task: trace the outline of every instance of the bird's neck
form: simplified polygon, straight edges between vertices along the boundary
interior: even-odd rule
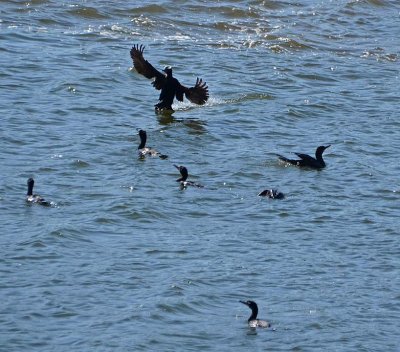
[[[248,320],[249,321],[256,320],[257,318],[258,312],[258,308],[253,308],[252,311],[252,313]]]
[[[182,182],[186,181],[188,176],[186,175],[184,176],[183,176],[177,179],[176,181],[178,182]]]
[[[34,185],[30,184],[28,186],[27,196],[32,196],[33,192],[33,186]]]
[[[146,136],[141,136],[140,139],[141,137],[141,142],[138,148],[139,149],[143,149],[145,147],[146,143]]]
[[[316,160],[322,164],[325,164],[322,156],[323,152],[324,151],[317,150],[315,156],[316,156]]]

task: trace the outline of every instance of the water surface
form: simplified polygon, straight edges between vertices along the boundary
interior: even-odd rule
[[[224,1],[132,2],[27,0],[0,1],[0,106],[1,110],[0,237],[0,351],[250,351],[398,351],[399,288],[399,148],[399,5],[397,1]],[[131,70],[130,47],[138,42],[146,45],[145,56],[158,70],[172,64],[176,78],[189,87],[201,76],[210,87],[210,100],[202,107],[176,102],[173,118],[155,116],[153,109],[158,94],[148,80]],[[313,153],[317,145],[331,144],[325,155],[327,169],[316,171],[286,167],[277,161],[276,153],[290,156],[292,152]],[[275,330],[250,331],[245,324],[250,312],[239,300],[254,299],[259,305],[260,317],[270,320]],[[148,143],[170,157],[166,160],[136,158],[137,128],[147,129]],[[35,191],[56,204],[50,208],[25,205],[26,178],[35,177]],[[176,181],[179,175],[173,164],[186,165],[193,179],[207,186],[203,189],[180,190]],[[277,188],[287,195],[281,202],[256,197],[266,187]]]

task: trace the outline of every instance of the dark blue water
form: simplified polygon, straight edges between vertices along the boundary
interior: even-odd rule
[[[396,1],[305,1],[141,2],[93,2],[20,1],[0,1],[0,106],[1,110],[0,187],[0,351],[322,351],[399,351],[398,325],[400,308],[399,173],[400,126],[399,109],[400,4]],[[145,56],[158,70],[172,64],[176,78],[189,87],[201,76],[210,88],[210,100],[202,107],[187,102],[175,103],[172,117],[155,115],[153,108],[158,96],[148,80],[131,69],[130,47],[138,42],[146,45]],[[292,156],[294,151],[313,154],[318,145],[332,144],[324,155],[328,167],[319,171],[297,169],[278,162],[276,153]],[[246,326],[250,310],[238,301],[251,299],[258,303],[261,318],[270,320],[274,329],[252,331]],[[137,158],[138,128],[147,130],[149,144],[169,156],[168,160]],[[25,204],[26,179],[35,177],[35,191],[54,203],[51,208]],[[186,165],[192,178],[206,188],[179,190],[174,164]],[[262,199],[256,195],[268,186],[286,193],[285,200]]]

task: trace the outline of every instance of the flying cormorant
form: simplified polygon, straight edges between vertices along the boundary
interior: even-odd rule
[[[138,73],[143,75],[149,79],[154,79],[152,84],[157,90],[161,90],[159,101],[155,106],[156,111],[173,111],[172,104],[175,97],[180,101],[183,101],[184,96],[193,103],[200,105],[205,104],[209,97],[208,88],[206,84],[201,78],[197,78],[194,87],[188,88],[182,85],[177,79],[172,76],[172,68],[169,66],[165,67],[162,73],[153,67],[148,61],[144,59],[143,54],[145,47],[144,45],[135,44],[130,51],[130,53],[134,67]]]

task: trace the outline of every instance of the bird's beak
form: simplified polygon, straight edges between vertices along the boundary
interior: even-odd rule
[[[247,302],[243,301],[240,300],[239,302],[243,304],[247,305]]]
[[[331,145],[327,145],[326,147],[325,145],[325,149],[329,148]]]
[[[179,171],[179,166],[174,164],[174,167],[178,169]]]

